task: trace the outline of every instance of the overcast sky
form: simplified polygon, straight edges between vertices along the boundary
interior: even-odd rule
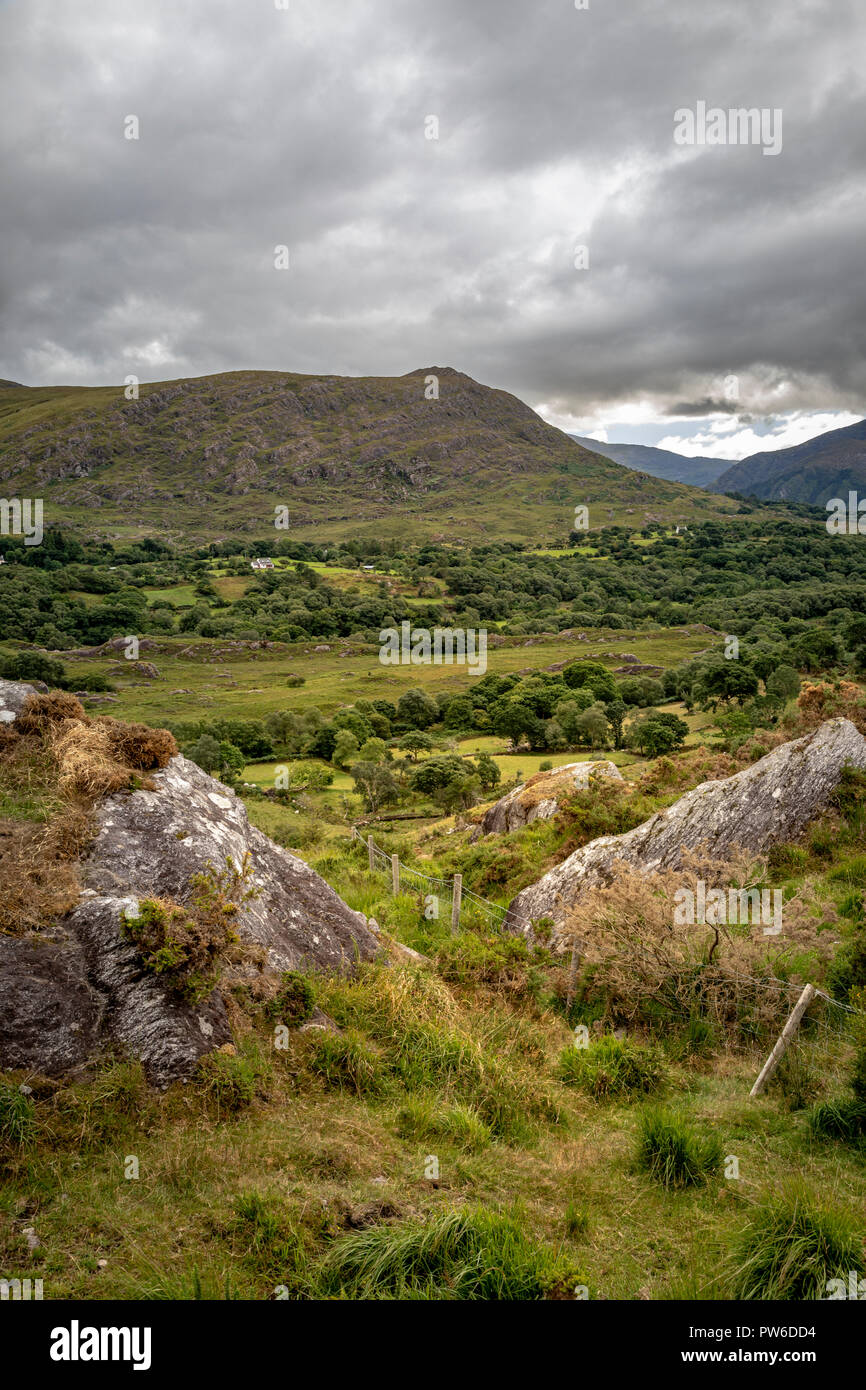
[[[444,364],[513,392],[565,429],[731,458],[859,419],[866,408],[866,218],[865,0],[588,0],[435,0],[235,0],[0,0],[2,201],[0,209],[0,377],[32,383],[107,384],[134,373],[144,381],[246,368],[377,376]],[[781,150],[765,155],[761,144],[683,145],[674,141],[675,111],[707,107],[781,110]],[[289,247],[289,270],[275,269],[275,246]],[[130,115],[138,118],[138,140],[124,138]]]

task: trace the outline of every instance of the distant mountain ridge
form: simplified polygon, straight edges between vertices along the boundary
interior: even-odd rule
[[[588,506],[591,527],[618,524],[637,530],[652,521],[670,525],[736,513],[736,502],[624,469],[547,423],[516,396],[480,384],[452,368],[427,367],[399,377],[340,377],[266,371],[244,371],[141,385],[138,399],[127,399],[123,387],[0,387],[0,492],[44,499],[45,525],[74,524],[104,535],[157,534],[198,543],[233,534],[324,539],[354,536],[482,542],[504,539],[533,540],[540,545],[569,534],[577,504]],[[275,510],[288,509],[288,530],[275,530]]]
[[[809,503],[822,507],[833,497],[847,497],[848,489],[866,493],[866,418],[848,426],[826,432],[795,446],[756,453],[731,466],[715,480],[713,490],[719,492],[736,492],[765,499]]]
[[[730,460],[699,457],[690,457],[652,446],[628,443],[606,443],[572,434],[572,438],[584,448],[591,449],[625,467],[642,471],[666,480],[683,482],[691,485],[705,488],[730,467]]]

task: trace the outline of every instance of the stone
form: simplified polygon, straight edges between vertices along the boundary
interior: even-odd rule
[[[846,764],[866,769],[866,741],[849,719],[837,718],[824,723],[812,733],[778,747],[750,767],[726,779],[701,783],[670,806],[623,835],[601,837],[582,847],[512,899],[504,923],[505,930],[534,939],[532,921],[544,917],[560,926],[568,909],[586,889],[604,882],[615,862],[626,862],[648,873],[681,866],[684,850],[703,852],[716,859],[726,859],[739,848],[760,854],[776,844],[795,839],[815,816],[825,808]]]
[[[184,904],[194,891],[191,879],[210,865],[221,871],[229,858],[238,869],[248,860],[250,872],[244,887],[255,891],[233,920],[242,945],[251,948],[225,971],[228,979],[284,970],[349,972],[378,953],[379,944],[364,915],[351,909],[315,871],[250,824],[242,801],[227,787],[179,754],[149,776],[149,788],[113,794],[97,803],[93,812],[95,834],[80,868],[82,891],[68,918],[51,928],[22,937],[0,936],[0,1069],[28,1069],[52,1076],[77,1071],[111,1045],[142,1061],[148,1079],[160,1087],[192,1075],[202,1055],[234,1044],[220,988],[195,1006],[167,991],[157,976],[144,970],[134,945],[121,933],[123,915],[138,912],[141,898],[165,898]],[[17,683],[0,681],[0,707],[15,717],[31,690]]]
[[[576,791],[587,789],[594,778],[607,778],[623,781],[620,771],[610,760],[602,759],[567,764],[536,774],[498,800],[482,817],[475,838],[493,833],[505,833],[519,829],[539,819],[549,819],[555,814],[562,799]]]

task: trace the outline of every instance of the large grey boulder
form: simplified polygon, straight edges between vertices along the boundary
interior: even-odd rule
[[[613,865],[621,861],[650,872],[681,866],[683,851],[701,850],[714,858],[725,859],[739,847],[758,853],[797,836],[814,816],[824,808],[846,764],[866,769],[866,741],[848,719],[838,718],[822,724],[815,732],[776,748],[752,766],[726,779],[702,783],[669,807],[623,835],[601,837],[584,846],[513,898],[505,920],[506,930],[533,938],[532,921],[545,917],[560,926],[571,904],[588,888],[608,880]]]
[[[254,960],[234,966],[235,972],[280,972],[287,969],[347,971],[378,953],[378,940],[363,914],[351,910],[320,876],[249,823],[243,803],[233,791],[178,754],[148,778],[153,788],[113,794],[99,802],[94,811],[95,835],[81,869],[82,893],[68,918],[51,929],[21,937],[0,937],[0,1069],[29,1068],[52,1076],[78,1068],[112,1042],[143,1063],[149,1078],[158,1086],[190,1075],[202,1055],[232,1041],[226,1008],[219,989],[194,1006],[170,994],[155,976],[145,971],[134,947],[122,933],[122,917],[137,914],[141,898],[160,897],[183,903],[192,895],[192,877],[210,865],[224,870],[228,858],[238,868],[249,858],[250,875],[244,887],[255,892],[232,920],[243,944],[256,948]],[[31,690],[0,681],[0,706],[15,715]]]
[[[566,764],[535,775],[503,796],[485,812],[479,824],[478,835],[509,832],[522,828],[538,819],[549,819],[555,814],[563,798],[579,790],[586,790],[597,777],[623,781],[620,771],[610,760],[602,759]]]

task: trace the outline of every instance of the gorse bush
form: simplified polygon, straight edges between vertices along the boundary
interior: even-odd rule
[[[783,1190],[757,1205],[749,1222],[734,1243],[729,1284],[731,1298],[747,1300],[815,1300],[827,1298],[827,1281],[836,1278],[847,1279],[849,1271],[861,1269],[863,1260],[863,1233],[844,1212],[821,1202],[801,1183],[789,1183]]]
[[[636,1161],[638,1168],[669,1189],[701,1185],[721,1169],[723,1155],[722,1145],[715,1135],[701,1134],[672,1112],[657,1108],[653,1108],[641,1114],[636,1147]]]
[[[567,1046],[559,1057],[559,1076],[566,1084],[576,1086],[597,1100],[616,1098],[630,1098],[648,1094],[658,1089],[666,1079],[664,1065],[655,1049],[638,1045],[628,1040],[607,1035],[585,1047]]]
[[[323,1293],[361,1299],[374,1298],[472,1300],[536,1300],[551,1297],[574,1297],[573,1288],[581,1282],[580,1272],[571,1260],[528,1238],[513,1218],[480,1208],[466,1208],[435,1214],[428,1223],[412,1222],[376,1226],[338,1239],[322,1263],[318,1281]]]

